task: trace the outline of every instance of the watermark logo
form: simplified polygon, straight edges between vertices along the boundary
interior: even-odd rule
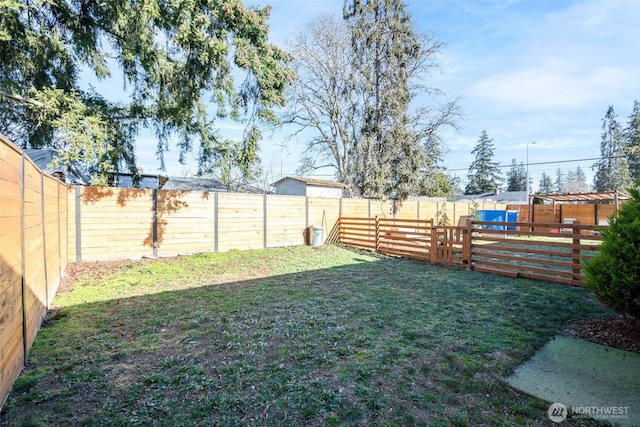
[[[599,420],[611,420],[628,418],[628,411],[629,407],[625,406],[604,406],[600,407],[592,406],[579,406],[567,408],[566,406],[560,403],[552,403],[548,409],[548,415],[550,420],[555,423],[560,423],[564,421],[570,416],[573,418],[591,418]]]
[[[550,420],[555,423],[560,423],[566,420],[568,414],[568,410],[566,406],[560,403],[552,403],[548,409],[548,415]]]

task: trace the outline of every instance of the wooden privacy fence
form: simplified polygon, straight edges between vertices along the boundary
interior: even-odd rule
[[[125,188],[71,187],[68,194],[69,228],[68,260],[73,261],[101,260],[150,256],[167,256],[199,252],[224,252],[233,249],[256,249],[305,244],[305,231],[311,226],[322,226],[327,237],[333,237],[337,229],[338,216],[362,217],[377,214],[382,217],[386,215],[400,221],[411,218],[430,217],[445,212],[458,221],[469,214],[472,206],[466,203],[407,201],[398,207],[391,201],[294,196],[166,190],[150,190]],[[503,208],[507,205],[487,204],[492,208]]]
[[[5,400],[10,388],[25,362],[38,330],[56,292],[67,263],[67,186],[38,169],[23,152],[0,135],[0,408]]]
[[[465,226],[444,226],[434,225],[432,220],[404,220],[381,218],[340,217],[338,227],[338,241],[344,244],[367,249],[385,254],[456,266],[478,271],[515,277],[523,277],[573,285],[582,286],[582,261],[590,259],[598,253],[602,237],[594,225],[543,223],[522,223],[492,222],[467,220]]]

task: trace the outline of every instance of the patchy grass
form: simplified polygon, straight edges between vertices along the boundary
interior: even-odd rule
[[[151,262],[129,262],[111,272],[96,265],[69,291],[59,296],[33,347],[28,364],[3,409],[1,425],[416,425],[435,426],[464,425],[548,425],[547,403],[515,391],[501,381],[521,362],[529,357],[571,319],[605,314],[587,290],[521,279],[517,280],[407,260],[381,257],[332,245],[316,248],[302,247],[201,255]],[[598,425],[590,420],[574,420],[576,425]]]

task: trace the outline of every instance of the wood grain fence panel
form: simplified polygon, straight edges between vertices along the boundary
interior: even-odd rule
[[[595,205],[591,204],[587,205],[579,205],[566,204],[562,205],[563,221],[567,218],[572,218],[578,221],[583,224],[593,224],[595,216]]]
[[[347,217],[368,217],[370,208],[369,200],[363,199],[342,199],[341,215]],[[378,215],[377,211],[384,211],[384,202],[371,200],[371,208],[373,216]],[[391,215],[387,209],[386,216]]]
[[[46,275],[44,257],[44,240],[42,219],[43,205],[41,171],[27,158],[24,167],[24,184],[23,227],[24,278],[23,305],[25,312],[24,319],[26,323],[26,347],[28,351],[31,347],[41,323],[46,313],[47,303]]]
[[[616,208],[614,204],[602,204],[597,206],[597,212],[594,213],[594,219],[596,226],[602,221],[608,221],[611,216],[615,214]],[[584,222],[580,221],[583,223],[588,223]]]
[[[234,249],[258,249],[264,247],[264,195],[229,193],[218,193],[218,251],[224,252]]]
[[[269,195],[266,200],[266,225],[267,223],[266,237],[267,247],[275,247],[301,245],[305,244],[306,222],[306,198],[301,196],[291,196]]]
[[[60,242],[61,236],[58,229],[61,225],[59,216],[60,212],[58,200],[60,196],[58,192],[59,185],[59,181],[48,176],[44,176],[42,181],[43,187],[43,223],[44,250],[45,280],[47,288],[46,297],[46,308],[48,309],[53,298],[57,291],[58,285],[61,279],[61,271],[62,263],[60,251]]]
[[[81,248],[82,260],[102,260],[148,256],[153,256],[153,190],[110,188],[85,187],[82,191],[80,207],[80,235],[76,237]]]
[[[387,254],[446,264],[479,271],[516,277],[523,277],[582,286],[582,261],[597,254],[602,237],[594,233],[597,226],[576,224],[567,225],[573,231],[568,235],[530,230],[539,228],[561,227],[559,223],[545,223],[541,224],[502,222],[466,221],[464,226],[432,226],[431,221],[376,218],[374,227],[372,218],[340,217],[339,242]],[[488,226],[513,226],[514,230],[483,229],[479,227]]]
[[[532,205],[532,222],[537,223],[560,223],[560,219],[559,206],[547,205]]]
[[[69,230],[69,214],[68,210],[69,194],[68,187],[64,184],[60,182],[58,185],[58,191],[60,195],[59,206],[60,211],[59,216],[60,253],[61,261],[61,270],[60,274],[62,275],[69,261],[68,253],[70,228]],[[55,285],[57,290],[59,283]]]
[[[74,262],[78,261],[76,250],[78,242],[79,242],[76,230],[78,225],[77,220],[77,206],[78,204],[77,199],[79,196],[76,187],[71,186],[66,189],[67,195],[66,213],[67,219],[67,225],[66,229],[67,233],[67,260],[70,262]],[[78,188],[82,191],[82,186]]]
[[[414,219],[418,218],[418,201],[405,201],[399,206],[394,218],[409,219]]]
[[[366,203],[366,212],[364,212],[364,206],[359,208],[354,208],[348,200],[350,199],[343,199],[343,209],[342,216],[359,216],[358,213],[362,213],[365,217],[369,217],[373,218],[377,216],[381,218],[393,217],[392,208],[392,203],[387,200],[378,200],[372,199],[364,200]],[[353,206],[359,206],[357,203]],[[344,206],[348,206],[347,210]]]
[[[419,217],[422,221],[422,219],[436,219],[438,214],[439,202],[420,202],[419,207]]]
[[[307,226],[319,226],[324,228],[324,232],[325,240],[331,242],[337,241],[337,223],[340,216],[340,199],[333,198],[308,197],[308,213]]]
[[[215,207],[213,193],[207,192],[193,192],[169,190],[157,190],[157,234],[158,254],[164,256],[188,253],[207,252],[213,252],[215,245],[214,211]]]
[[[66,186],[41,171],[21,150],[0,135],[0,347],[0,407],[4,401],[27,356],[47,310],[50,288],[57,289],[63,268],[66,264],[58,250],[61,240],[66,240],[66,233],[60,233],[59,187],[66,196]]]
[[[359,218],[355,217],[346,217],[342,216],[339,221],[339,242],[347,245],[374,250],[376,250],[376,236],[379,230],[376,229],[376,219],[363,217]]]
[[[22,254],[21,247],[22,241],[21,224],[22,206],[21,173],[22,154],[19,150],[0,137],[0,294],[0,408],[23,365],[24,356],[22,327],[23,323],[22,308]]]

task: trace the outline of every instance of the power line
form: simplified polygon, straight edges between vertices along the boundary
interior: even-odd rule
[[[588,158],[580,159],[564,160],[554,161],[540,162],[528,163],[528,166],[547,165],[552,164],[569,163],[586,161],[603,160],[599,157],[597,158]],[[468,171],[470,168],[460,168],[458,169],[446,169],[446,171]],[[511,164],[509,165],[497,165],[496,168],[510,168],[515,165]],[[622,155],[620,156],[613,156],[610,158],[622,158],[627,157]],[[523,166],[527,166],[525,163]]]

